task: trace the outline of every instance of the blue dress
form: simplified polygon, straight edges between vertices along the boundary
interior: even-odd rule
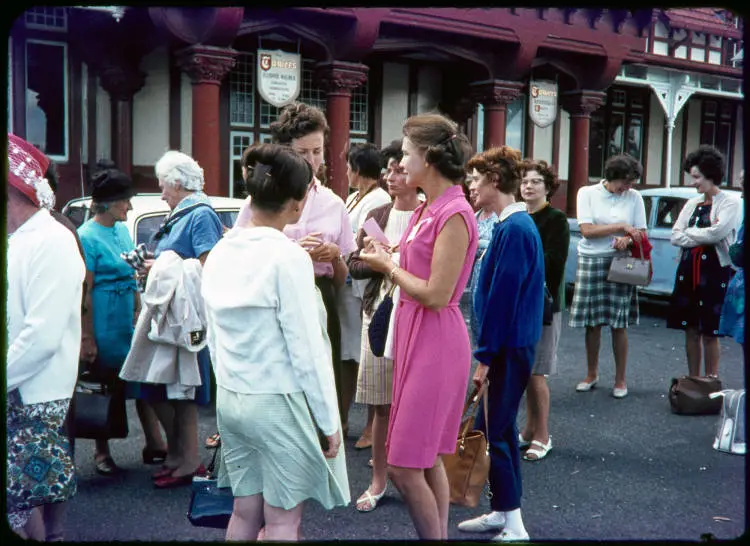
[[[130,348],[134,330],[133,324],[135,296],[137,289],[133,268],[119,256],[123,252],[128,252],[134,250],[134,244],[124,223],[116,222],[113,227],[106,227],[91,219],[80,226],[77,231],[84,251],[86,268],[94,274],[94,283],[91,290],[94,336],[98,351],[97,363],[111,370],[119,371],[123,364]],[[129,398],[137,395],[137,385],[130,383],[126,392]]]
[[[480,220],[481,211],[478,211],[475,215],[477,222],[479,240],[472,272],[468,285],[472,300],[470,307],[470,328],[473,342],[476,343],[477,331],[477,321],[473,301],[478,278],[482,262],[482,258],[487,249],[492,238],[493,230],[498,220],[498,216],[494,212],[484,220]]]
[[[722,310],[719,329],[720,334],[730,336],[740,344],[744,344],[745,300],[744,270],[743,266],[744,242],[744,220],[737,236],[736,242],[730,248],[730,254],[733,264],[738,268],[736,273],[728,285]]]
[[[154,253],[157,259],[163,251],[172,250],[184,259],[196,259],[206,252],[210,251],[223,236],[223,226],[216,212],[209,206],[198,206],[181,216],[159,240]],[[211,366],[208,348],[205,348],[198,353],[198,363],[202,385],[197,387],[194,401],[200,405],[206,405],[210,402],[211,388]],[[172,212],[167,220],[184,209],[200,203],[210,204],[208,197],[202,192],[195,192],[182,200]],[[141,384],[141,389],[147,399],[152,402],[166,401],[165,385]]]

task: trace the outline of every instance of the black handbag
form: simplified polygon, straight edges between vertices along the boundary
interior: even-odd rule
[[[553,312],[554,300],[552,295],[546,283],[544,285],[544,294],[543,317],[543,325],[551,325],[553,321]]]
[[[220,445],[214,452],[212,459],[207,469],[206,476],[193,476],[191,498],[187,514],[187,518],[193,526],[223,529],[227,529],[233,509],[234,498],[230,487],[218,488],[215,473],[216,457],[221,448]]]
[[[373,314],[371,321],[368,328],[368,337],[370,349],[375,356],[380,357],[384,355],[391,314],[393,310],[393,300],[392,296],[396,285],[393,284],[384,298]]]
[[[75,409],[73,417],[73,437],[84,439],[104,439],[123,438],[127,437],[129,432],[124,388],[114,388],[112,384],[97,378],[88,372],[84,372],[80,377],[73,396],[73,405]]]

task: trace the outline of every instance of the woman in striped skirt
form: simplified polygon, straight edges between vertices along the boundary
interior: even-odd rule
[[[578,265],[574,295],[571,307],[569,327],[586,327],[585,340],[588,370],[585,379],[575,387],[578,392],[588,392],[599,382],[598,365],[602,326],[610,326],[612,330],[612,340],[615,363],[615,380],[612,395],[616,398],[624,398],[628,393],[625,376],[628,344],[627,329],[630,324],[638,321],[638,306],[637,293],[632,285],[610,282],[606,280],[614,256],[620,251],[624,251],[641,240],[647,224],[643,197],[631,186],[642,176],[642,165],[635,159],[625,153],[608,159],[604,171],[605,179],[594,185],[581,188],[577,196],[577,219],[582,237],[578,244]]]

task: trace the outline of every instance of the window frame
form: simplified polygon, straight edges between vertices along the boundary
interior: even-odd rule
[[[70,83],[70,66],[68,50],[68,43],[61,41],[43,39],[30,37],[24,40],[24,89],[28,89],[28,47],[29,43],[59,46],[63,47],[63,98],[64,114],[63,118],[64,126],[63,131],[64,155],[60,155],[46,154],[49,158],[58,163],[68,163],[70,159],[70,91],[69,87]],[[24,110],[26,109],[26,102],[24,96]],[[26,116],[26,112],[24,111],[24,116]]]
[[[23,21],[24,27],[30,30],[39,30],[53,32],[68,33],[68,12],[66,7],[60,6],[33,6],[24,11],[23,16]],[[27,19],[29,13],[36,9],[58,9],[62,10],[63,27],[61,27],[30,22]]]
[[[726,162],[725,169],[725,179],[721,181],[721,185],[726,185],[726,187],[732,187],[732,178],[734,159],[734,151],[736,135],[736,122],[737,102],[730,100],[726,100],[716,97],[703,97],[701,101],[701,112],[699,138],[699,144],[710,144],[716,147],[716,143],[719,133],[722,124],[729,124],[729,131],[728,148],[726,152],[723,150],[719,150],[725,157]],[[713,142],[704,142],[704,130],[713,123]],[[707,111],[709,104],[716,104],[715,113],[710,115]],[[726,117],[722,117],[722,111],[727,105],[730,109],[729,115]]]
[[[255,136],[255,132],[251,131],[230,131],[229,144],[229,198],[235,198],[234,193],[234,180],[235,182],[234,163],[237,159],[241,161],[242,154],[246,148],[243,149],[239,156],[234,154],[234,139],[237,137],[249,137],[250,142],[247,146],[252,146],[256,141]]]

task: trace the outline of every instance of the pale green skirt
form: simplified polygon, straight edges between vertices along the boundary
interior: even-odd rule
[[[241,394],[217,387],[217,422],[222,444],[218,486],[230,486],[235,497],[261,494],[269,505],[288,510],[308,499],[315,499],[326,509],[350,504],[350,495],[343,440],[337,456],[331,460],[324,457],[314,422],[307,405],[304,393],[280,394]]]

